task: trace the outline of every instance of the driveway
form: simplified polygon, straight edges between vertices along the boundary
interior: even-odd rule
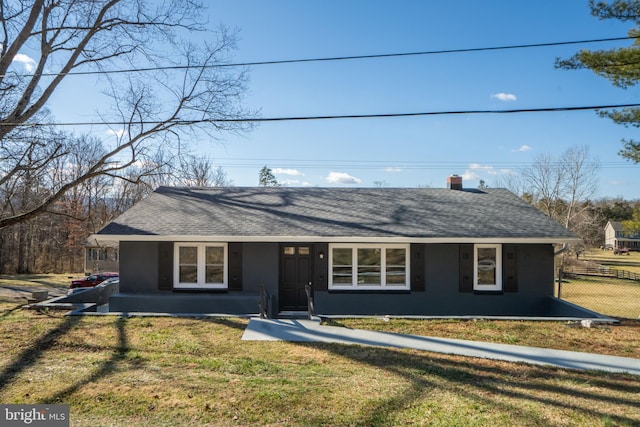
[[[317,320],[273,319],[252,318],[243,335],[242,340],[277,340],[297,342],[323,342],[401,348],[409,348],[440,353],[532,364],[553,366],[561,368],[579,370],[589,370],[640,375],[640,359],[551,349],[440,338],[370,331],[323,325]]]

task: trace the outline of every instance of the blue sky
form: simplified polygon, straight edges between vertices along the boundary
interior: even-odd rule
[[[449,115],[403,118],[361,119],[263,123],[250,133],[241,136],[221,134],[221,141],[196,141],[196,149],[224,168],[235,186],[257,186],[259,169],[265,164],[274,171],[279,182],[292,186],[374,186],[377,181],[391,187],[445,186],[446,177],[453,173],[465,176],[465,187],[476,187],[481,179],[492,187],[504,173],[514,173],[541,154],[559,155],[570,146],[585,145],[601,163],[599,197],[640,198],[640,167],[619,158],[620,139],[636,137],[637,129],[618,126],[590,111],[576,112],[488,115]],[[490,110],[637,103],[638,89],[621,90],[589,71],[554,70],[554,58],[572,56],[581,46],[571,45],[539,48],[358,60],[258,66],[251,67],[247,107],[260,110],[263,117],[402,113],[453,110]],[[240,30],[240,39],[234,61],[246,62],[471,48],[605,38],[625,36],[631,25],[613,21],[600,21],[590,15],[586,0],[550,0],[528,1],[500,0],[464,0],[453,2],[422,0],[387,1],[369,0],[210,0],[209,19],[213,26],[219,23]],[[621,46],[629,42],[609,42],[583,46],[593,49]]]

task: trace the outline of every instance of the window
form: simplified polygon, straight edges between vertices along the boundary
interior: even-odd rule
[[[501,245],[489,244],[479,244],[474,246],[474,290],[479,291],[502,291],[502,262]]]
[[[119,253],[119,248],[90,248],[88,251],[88,261],[118,261]]]
[[[365,290],[409,290],[409,268],[408,263],[409,245],[387,245],[365,244],[354,245],[348,244],[332,244],[329,249],[331,255],[329,260],[330,278],[329,289],[338,290],[348,290],[352,289]]]
[[[216,243],[175,243],[174,288],[183,289],[227,289],[227,245]]]
[[[106,250],[107,249],[101,248],[90,248],[89,251],[89,255],[88,260],[91,261],[103,261],[107,259]]]

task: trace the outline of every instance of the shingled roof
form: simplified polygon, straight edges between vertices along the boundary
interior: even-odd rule
[[[296,240],[321,241],[378,241],[390,240],[449,242],[480,241],[511,241],[564,242],[578,240],[575,235],[506,189],[460,190],[426,188],[420,189],[398,188],[319,188],[267,187],[249,188],[237,187],[217,188],[161,187],[103,228],[95,237],[101,239],[136,240],[198,240],[209,239],[231,241],[253,240],[272,241]]]

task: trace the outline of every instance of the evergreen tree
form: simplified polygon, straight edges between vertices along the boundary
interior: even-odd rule
[[[640,0],[615,0],[611,2],[590,0],[589,5],[592,15],[600,19],[617,19],[624,22],[629,21],[635,24],[636,28],[631,29],[628,33],[629,37],[635,38],[634,43],[627,47],[604,50],[582,50],[569,59],[556,59],[556,68],[572,70],[579,69],[589,69],[597,74],[610,80],[613,85],[625,89],[637,85],[640,81],[640,37]],[[612,119],[615,123],[627,126],[640,127],[640,107],[629,107],[607,111],[601,111],[599,115]],[[640,163],[640,141],[630,140],[623,141],[623,148],[618,152],[621,156],[636,163]]]
[[[265,187],[278,187],[280,186],[272,172],[272,170],[265,165],[259,172],[259,185]]]

